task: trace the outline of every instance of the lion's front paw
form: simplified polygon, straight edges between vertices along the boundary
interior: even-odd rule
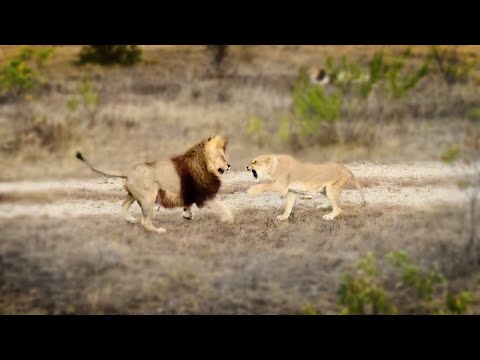
[[[129,216],[131,217],[126,217],[126,221],[132,224],[135,224],[139,221],[133,217]]]
[[[284,215],[280,215],[275,218],[280,221],[284,221],[288,219],[290,217],[285,215]]]
[[[219,220],[222,222],[232,224],[234,221],[234,217],[232,216],[225,216],[227,217],[223,217]]]

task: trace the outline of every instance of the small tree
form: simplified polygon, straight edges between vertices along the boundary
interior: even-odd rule
[[[207,45],[207,51],[210,53],[211,57],[211,64],[215,72],[218,76],[222,76],[223,74],[223,66],[222,66],[225,60],[228,55],[229,45]]]
[[[89,45],[83,47],[79,55],[79,64],[81,65],[89,63],[99,64],[105,66],[117,64],[125,66],[133,65],[141,61],[141,49],[136,45]]]

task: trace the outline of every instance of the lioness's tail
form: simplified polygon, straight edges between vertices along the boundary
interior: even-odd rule
[[[82,161],[90,168],[94,171],[98,173],[109,177],[125,178],[127,177],[123,175],[113,174],[108,174],[98,170],[94,168],[84,158],[80,152],[77,152],[76,155],[77,158]]]
[[[354,175],[355,174],[351,173],[352,176],[351,179],[354,184],[356,188],[359,192],[361,196],[362,200],[362,205],[365,206],[366,206],[366,200],[365,202],[363,191],[360,185],[360,184],[357,179]]]

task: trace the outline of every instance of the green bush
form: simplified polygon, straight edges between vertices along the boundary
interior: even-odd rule
[[[3,88],[6,92],[15,96],[21,95],[28,92],[41,82],[41,70],[52,53],[54,49],[50,48],[39,50],[35,50],[29,47],[23,47],[18,55],[8,62],[4,67],[0,68],[0,87]]]
[[[376,262],[372,254],[369,254],[356,265],[356,274],[345,274],[337,290],[337,303],[343,307],[340,314],[390,314],[394,312],[394,309],[390,303],[387,293],[381,286]]]
[[[465,112],[465,117],[470,120],[473,121],[480,121],[480,107],[475,107],[470,109]]]
[[[458,160],[460,158],[461,154],[461,150],[459,145],[454,145],[444,151],[441,156],[442,161],[451,164]]]
[[[404,251],[396,251],[391,253],[387,254],[386,258],[400,273],[400,277],[403,284],[413,289],[418,297],[427,301],[432,301],[435,290],[440,286],[446,284],[446,278],[440,273],[435,271],[429,272],[422,271],[418,266],[413,264],[409,258],[408,254]]]
[[[368,68],[364,69],[357,63],[348,61],[344,55],[336,64],[332,57],[327,58],[326,65],[327,71],[331,76],[333,84],[342,89],[343,93],[354,89],[362,98],[366,99],[376,84],[384,83],[390,94],[395,98],[400,98],[405,96],[409,91],[417,86],[421,80],[428,74],[431,58],[427,57],[421,65],[416,69],[411,66],[407,66],[412,54],[411,49],[407,48],[400,56],[393,56],[387,57],[382,50],[375,52],[368,64]]]
[[[341,114],[342,96],[338,90],[334,95],[327,96],[322,88],[310,84],[307,72],[305,68],[301,66],[298,77],[293,90],[293,111],[297,125],[302,136],[317,135],[320,131],[321,127],[325,125],[329,126],[339,120]]]
[[[128,66],[133,65],[141,61],[141,49],[136,45],[89,45],[83,47],[79,55],[79,64],[81,65],[89,63],[97,64],[105,66],[119,64],[119,65]]]
[[[444,80],[448,86],[452,86],[454,83],[466,81],[471,73],[474,69],[477,63],[476,58],[469,58],[459,53],[457,46],[451,46],[448,48],[441,48],[437,46],[431,46],[430,50],[429,57],[436,65],[436,70]]]
[[[96,121],[96,116],[98,111],[98,107],[100,98],[98,94],[93,87],[89,80],[84,80],[76,85],[76,93],[75,97],[69,99],[66,104],[68,109],[72,112],[76,112],[80,107],[87,115],[89,120],[88,122],[88,126],[93,126]]]
[[[416,87],[420,81],[429,73],[430,59],[427,57],[417,70],[407,67],[407,60],[411,58],[412,53],[411,48],[407,48],[401,56],[394,57],[387,65],[387,71],[386,75],[389,81],[390,91],[394,98],[400,98],[405,96],[408,91]]]
[[[457,295],[447,293],[448,283],[444,275],[437,271],[425,271],[416,265],[412,263],[406,251],[395,251],[386,255],[387,263],[393,266],[393,273],[386,271],[382,273],[378,270],[377,262],[371,253],[357,263],[354,273],[345,273],[337,289],[337,304],[341,307],[340,314],[397,314],[414,310],[416,313],[435,314],[462,314],[467,312],[473,300],[472,296],[468,291],[464,291]],[[403,295],[395,301],[394,293],[389,293],[386,288],[389,279],[395,283],[395,291]],[[408,308],[403,307],[401,304],[408,304]]]

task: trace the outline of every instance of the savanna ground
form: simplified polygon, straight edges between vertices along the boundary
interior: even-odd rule
[[[343,274],[370,251],[379,259],[392,250],[406,250],[416,264],[425,269],[437,269],[445,275],[453,292],[469,290],[475,299],[467,313],[480,313],[480,274],[477,262],[470,258],[479,248],[469,246],[472,220],[466,190],[457,185],[476,176],[474,165],[448,165],[439,161],[443,150],[463,140],[468,110],[478,106],[478,73],[474,71],[468,80],[448,86],[433,77],[427,77],[402,100],[370,100],[363,112],[343,114],[338,126],[339,141],[313,139],[282,142],[277,135],[281,120],[292,104],[291,91],[300,66],[321,66],[328,55],[364,61],[379,47],[367,46],[239,46],[231,48],[224,77],[209,76],[209,55],[202,46],[142,46],[144,62],[129,68],[92,66],[78,67],[72,63],[80,48],[73,46],[57,47],[42,72],[44,83],[26,97],[0,97],[1,166],[0,181],[0,314],[300,314],[312,309],[319,314],[338,314],[336,293]],[[224,176],[220,197],[234,211],[235,224],[222,224],[211,211],[194,209],[193,221],[181,219],[181,210],[158,210],[155,225],[167,228],[165,235],[147,233],[141,226],[127,223],[119,214],[124,194],[121,181],[97,176],[73,156],[78,149],[100,169],[121,171],[136,161],[148,161],[179,153],[203,138],[217,132],[229,138],[228,151],[233,170]],[[358,193],[349,187],[340,199],[345,212],[332,223],[320,219],[326,211],[314,209],[322,197],[298,200],[288,222],[276,222],[275,217],[283,212],[284,200],[271,193],[250,199],[245,190],[255,181],[244,169],[250,159],[265,152],[291,153],[299,159],[321,161],[328,160],[346,163],[363,185],[368,206],[361,208]],[[77,95],[76,88],[87,77],[99,101],[94,108],[80,106],[73,110],[66,104]],[[1,46],[0,66],[17,52],[18,48]],[[251,131],[251,118],[263,118],[262,130]],[[428,47],[414,47],[414,61],[424,55]],[[480,49],[466,46],[459,51],[476,57]],[[134,217],[141,217],[137,204],[132,207]],[[418,309],[406,307],[402,313],[416,313]],[[395,54],[402,47],[384,47]]]

